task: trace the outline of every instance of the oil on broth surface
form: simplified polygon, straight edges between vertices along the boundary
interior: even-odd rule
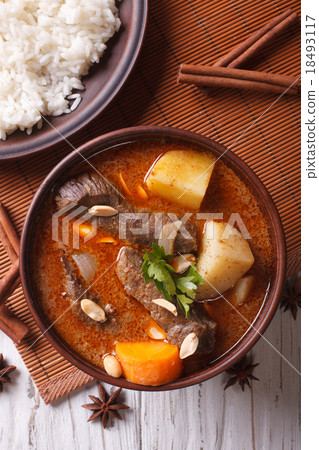
[[[85,243],[80,240],[80,251],[95,255],[97,263],[97,271],[90,289],[93,295],[98,299],[101,306],[108,304],[115,306],[117,312],[112,322],[96,323],[89,319],[81,310],[78,301],[70,308],[70,300],[66,294],[63,273],[61,244],[52,240],[51,216],[55,212],[54,195],[49,206],[38,221],[38,233],[40,237],[35,244],[33,265],[38,297],[41,305],[50,323],[55,322],[54,327],[57,333],[77,354],[96,366],[102,367],[102,355],[114,352],[115,341],[144,341],[150,339],[144,331],[150,319],[149,314],[139,302],[127,295],[115,272],[117,255],[120,249],[126,242],[121,241],[116,245],[98,242],[102,237],[108,235],[99,230],[96,236]],[[244,334],[256,317],[264,299],[271,273],[272,261],[271,243],[266,221],[255,199],[248,188],[221,159],[216,164],[200,212],[223,213],[226,222],[232,212],[239,213],[251,237],[250,243],[255,259],[255,263],[248,273],[254,273],[257,281],[248,301],[235,309],[230,302],[222,298],[211,303],[209,307],[210,315],[217,324],[216,346],[213,357],[220,356],[232,347]],[[91,164],[136,206],[150,210],[171,212],[181,216],[187,211],[182,207],[149,194],[149,200],[143,200],[136,195],[136,186],[144,184],[145,176],[156,159],[167,150],[188,149],[185,145],[156,140],[148,142],[137,142],[123,145],[121,149],[108,150],[90,159]],[[132,196],[124,192],[119,181],[119,173],[123,174]],[[91,172],[91,167],[82,163],[75,173]],[[203,219],[196,222],[201,232],[203,229]],[[190,220],[195,221],[195,213]],[[227,291],[223,297],[229,297]]]

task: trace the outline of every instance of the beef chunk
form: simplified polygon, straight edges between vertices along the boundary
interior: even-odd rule
[[[187,335],[193,332],[196,334],[199,340],[199,345],[196,353],[207,353],[212,351],[215,341],[215,333],[216,323],[204,315],[205,314],[193,306],[191,310],[191,318],[187,320],[177,306],[178,315],[174,316],[171,312],[153,303],[152,300],[163,297],[156,288],[153,282],[146,284],[142,275],[141,267],[143,260],[143,256],[135,249],[128,247],[123,247],[120,253],[116,271],[119,278],[128,294],[134,297],[143,304],[153,318],[161,327],[165,331],[168,341],[175,345],[180,346]]]
[[[80,274],[79,271],[72,258],[72,255],[65,251],[64,251],[61,259],[65,277],[65,286],[66,292],[74,305],[80,305],[81,300],[87,298],[96,301],[95,297],[88,288],[88,284]]]
[[[120,211],[127,212],[133,211],[133,208],[115,188],[97,173],[89,174],[85,173],[74,179],[67,182],[58,189],[58,194],[56,197],[56,202],[59,210],[67,206],[72,203],[90,208],[95,205],[101,204],[111,206]]]
[[[65,288],[67,293],[72,301],[79,300],[79,301],[84,298],[85,287],[84,287],[83,283],[79,277],[77,272],[78,272],[70,257],[69,257],[64,254],[61,259],[62,263],[65,273]]]

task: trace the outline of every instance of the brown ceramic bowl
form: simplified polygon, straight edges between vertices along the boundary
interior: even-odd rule
[[[91,67],[88,75],[83,78],[86,90],[81,92],[82,100],[77,109],[69,114],[56,117],[47,116],[48,123],[44,123],[40,131],[35,128],[30,136],[18,130],[8,137],[6,141],[0,141],[0,160],[20,157],[44,150],[77,132],[86,125],[102,111],[114,98],[121,88],[131,72],[142,45],[147,19],[147,8],[148,0],[121,0],[118,5],[121,22],[121,28],[108,43],[105,54],[99,63]]]
[[[249,167],[236,155],[219,144],[209,139],[190,132],[171,128],[150,126],[124,129],[101,136],[85,144],[62,160],[45,179],[35,196],[28,212],[22,233],[20,255],[20,272],[23,289],[29,307],[39,327],[51,344],[70,362],[85,372],[96,378],[111,384],[125,388],[148,391],[158,391],[174,389],[189,386],[206,380],[222,372],[245,355],[258,340],[269,324],[276,310],[283,285],[285,274],[286,253],[284,235],[280,219],[276,208],[269,194],[259,179]],[[250,188],[257,199],[269,224],[269,228],[273,246],[274,260],[274,270],[268,297],[254,323],[239,342],[225,354],[204,369],[171,383],[157,387],[137,385],[121,378],[117,379],[108,376],[103,370],[99,369],[82,359],[65,344],[52,327],[47,331],[49,324],[38,302],[32,280],[32,254],[33,242],[36,237],[35,230],[37,219],[45,206],[46,198],[59,179],[68,175],[73,168],[79,164],[84,164],[83,159],[78,153],[88,158],[103,151],[107,159],[107,150],[115,146],[119,146],[123,143],[147,139],[167,139],[192,145],[197,148],[213,152],[218,155],[225,153],[222,158],[241,178]]]

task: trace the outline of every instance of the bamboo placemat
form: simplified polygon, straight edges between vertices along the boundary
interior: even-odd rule
[[[104,113],[79,134],[71,139],[72,145],[77,146],[105,132],[124,127],[147,124],[173,126],[195,131],[229,146],[265,111],[270,108],[231,148],[252,167],[265,184],[275,201],[283,221],[288,251],[288,274],[298,271],[300,264],[300,98],[291,96],[283,97],[273,105],[277,95],[227,89],[217,90],[209,94],[195,87],[176,84],[177,69],[181,62],[211,64],[254,31],[291,6],[300,15],[300,5],[298,1],[270,0],[259,1],[241,0],[167,0],[163,2],[150,0],[150,12],[148,29],[140,58],[134,72],[118,97]],[[32,334],[18,349],[36,384],[45,402],[49,403],[93,379],[71,365],[54,350],[40,333],[28,310],[20,287],[9,300],[8,304],[32,329]],[[64,143],[54,149],[26,159],[2,163],[0,167],[1,174],[0,199],[8,209],[17,230],[21,231],[25,215],[31,200],[40,183],[57,162],[72,150]],[[300,71],[300,26],[296,24],[244,67],[277,73],[298,76]],[[9,269],[10,261],[0,246],[0,277]]]

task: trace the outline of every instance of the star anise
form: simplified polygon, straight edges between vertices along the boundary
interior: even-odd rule
[[[299,276],[295,278],[286,279],[286,283],[284,291],[282,295],[281,301],[280,308],[284,308],[284,311],[290,310],[295,321],[296,319],[298,310],[301,306],[301,280]]]
[[[117,410],[130,408],[129,406],[115,402],[120,393],[122,389],[120,388],[118,389],[109,396],[104,389],[101,384],[98,384],[100,399],[90,394],[89,396],[93,403],[83,405],[81,406],[94,412],[93,413],[88,420],[88,422],[96,419],[99,417],[101,417],[103,427],[106,428],[108,422],[109,416],[122,420],[122,418]]]
[[[11,381],[8,375],[16,369],[16,367],[14,366],[5,366],[3,356],[3,354],[0,354],[0,392],[4,391],[3,390],[3,384],[6,383],[10,383]]]
[[[251,387],[250,380],[260,380],[252,374],[255,367],[260,364],[251,364],[247,362],[246,355],[241,360],[225,372],[233,376],[227,383],[224,388],[224,390],[238,382],[240,385],[243,392],[246,384],[249,388]]]

